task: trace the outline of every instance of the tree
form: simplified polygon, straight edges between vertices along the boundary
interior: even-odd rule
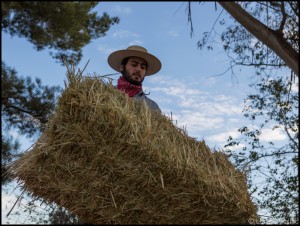
[[[2,19],[1,23],[3,31],[7,32],[12,36],[17,35],[25,38],[34,45],[38,51],[48,48],[55,51],[50,51],[50,53],[57,61],[63,63],[62,59],[74,64],[78,64],[82,56],[82,47],[88,44],[92,40],[104,36],[112,24],[119,23],[119,17],[110,17],[106,12],[100,18],[96,12],[90,12],[99,2],[70,1],[58,2],[54,1],[50,2],[44,1],[3,1],[1,4]]]
[[[13,128],[20,134],[29,138],[43,131],[44,127],[47,122],[48,118],[55,110],[57,97],[62,89],[58,86],[49,87],[41,85],[41,80],[37,79],[33,82],[30,76],[25,78],[18,76],[16,70],[6,66],[4,62],[2,62],[1,69],[1,103],[2,125],[1,164],[1,173],[2,185],[8,184],[11,180],[7,174],[7,165],[15,159],[21,156],[22,152],[19,152],[20,145],[18,140],[9,135],[9,131]]]
[[[69,64],[76,65],[79,63],[82,56],[82,48],[89,43],[92,39],[96,39],[105,35],[112,25],[119,23],[119,17],[111,17],[105,12],[101,17],[97,15],[97,12],[90,12],[99,2],[82,2],[78,1],[64,2],[24,1],[20,2],[14,1],[2,1],[1,5],[2,19],[1,23],[2,31],[6,32],[13,36],[18,36],[26,39],[33,44],[34,48],[38,51],[48,48],[52,57],[59,63],[63,64],[65,62]],[[40,134],[46,124],[49,117],[55,109],[57,96],[60,94],[60,87],[54,86],[53,87],[43,86],[39,78],[34,81],[29,77],[25,78],[18,76],[16,70],[9,67],[2,60],[1,90],[2,134],[12,128],[17,130],[19,134],[29,137]],[[7,166],[11,161],[19,156],[19,142],[7,133],[2,138],[1,152],[2,174],[2,184],[9,183],[9,178],[3,176]],[[61,222],[66,221],[71,222],[74,217],[70,214],[58,208],[55,208],[50,214],[50,221],[58,222],[58,215],[61,219]]]
[[[7,133],[11,128],[15,128],[22,135],[30,137],[42,131],[43,127],[46,123],[48,118],[55,109],[56,100],[61,88],[57,86],[50,87],[41,85],[41,79],[37,79],[33,83],[31,77],[22,78],[18,76],[16,71],[8,67],[2,61],[1,70],[1,96],[2,132],[2,144],[1,149],[2,153],[2,183],[5,183],[9,181],[9,177],[3,177],[3,173],[6,172],[6,166],[15,158],[19,156],[18,150],[19,146],[18,141],[13,139],[13,137],[4,135],[4,131]]]
[[[300,220],[298,214],[299,208],[298,204],[299,198],[298,161],[299,141],[298,92],[291,91],[296,79],[293,75],[298,75],[299,33],[299,3],[295,1],[287,1],[283,2],[218,2],[236,20],[233,24],[228,25],[223,32],[217,32],[214,25],[210,32],[205,32],[202,38],[198,43],[200,50],[206,46],[211,51],[215,42],[222,44],[224,49],[231,61],[229,69],[235,74],[234,68],[243,66],[254,67],[256,74],[255,81],[251,86],[255,88],[257,93],[249,95],[245,101],[244,115],[254,123],[255,127],[244,126],[239,129],[240,134],[244,135],[244,139],[234,139],[230,136],[226,148],[240,147],[239,151],[227,150],[230,158],[240,170],[247,172],[249,188],[251,193],[260,197],[256,202],[261,209],[266,209],[278,223],[296,223]],[[264,143],[261,138],[267,126],[278,131],[281,127],[288,138],[284,144]],[[191,2],[188,6],[189,14],[188,18],[191,24],[191,34],[193,34],[193,25],[191,19]],[[219,19],[220,25],[225,27],[226,19]],[[259,177],[263,185],[256,182]],[[261,220],[270,220],[263,216]],[[291,76],[286,72],[291,69]]]
[[[68,212],[65,208],[59,207],[55,208],[53,208],[49,215],[49,220],[51,225],[52,224],[56,225],[65,224],[66,222],[69,224],[82,224],[85,222],[81,222],[76,215],[73,214]]]
[[[224,146],[229,148],[242,146],[242,151],[233,151],[229,149],[228,152],[231,156],[236,166],[240,169],[250,171],[248,175],[248,180],[251,187],[251,191],[256,193],[260,198],[256,200],[261,209],[267,209],[270,213],[273,219],[277,218],[280,223],[295,223],[299,221],[299,191],[298,168],[299,160],[298,156],[299,146],[298,138],[299,120],[298,116],[299,100],[298,93],[293,92],[290,88],[292,84],[291,80],[280,78],[268,78],[262,80],[262,82],[255,85],[259,90],[258,94],[249,95],[245,101],[246,105],[244,111],[244,115],[252,121],[260,121],[261,125],[251,128],[248,126],[244,126],[239,129],[244,138],[236,139],[228,138],[228,144]],[[273,130],[284,130],[288,138],[287,142],[275,145],[272,141],[266,142],[262,141],[263,129],[269,124],[273,125]],[[264,183],[259,184],[254,181],[259,178],[263,178],[259,181]]]
[[[298,77],[299,75],[299,55],[296,49],[292,48],[297,46],[292,46],[290,42],[286,39],[284,30],[286,26],[292,25],[292,27],[299,26],[299,22],[293,18],[292,20],[288,20],[290,19],[289,15],[286,10],[285,4],[289,4],[294,13],[298,11],[298,17],[299,15],[299,4],[296,2],[270,2],[270,6],[274,7],[280,12],[282,19],[280,25],[278,29],[274,30],[268,27],[252,16],[246,11],[238,4],[234,2],[224,1],[218,1],[219,4],[235,19],[254,36],[269,48],[281,58],[285,62],[287,66],[291,68]],[[298,39],[296,31],[291,29],[290,31],[295,39]]]
[[[5,176],[7,175],[7,166],[14,158],[18,156],[18,151],[20,147],[20,144],[17,139],[16,141],[11,135],[7,135],[5,136],[3,135],[5,130],[5,129],[2,128],[1,134],[2,134],[1,153],[1,178],[2,184],[4,184],[11,181],[9,177]],[[3,122],[2,125],[3,127]]]
[[[292,1],[285,2],[262,2],[258,3],[250,2],[237,3],[231,2],[219,2],[236,20],[234,25],[227,27],[226,31],[222,32],[220,39],[223,43],[224,49],[227,53],[231,52],[236,54],[236,61],[233,60],[234,65],[238,65],[253,66],[257,67],[266,66],[278,68],[289,66],[298,77],[299,45],[299,6],[298,2]],[[201,50],[205,45],[208,49],[212,49],[212,45],[207,45],[211,32],[205,32],[202,39],[198,42],[198,46]],[[221,20],[220,24],[225,26],[225,20]],[[191,14],[191,7],[189,2],[189,14]],[[191,34],[193,34],[192,22],[191,24]],[[188,20],[191,22],[191,15]],[[242,23],[237,24],[236,22]]]

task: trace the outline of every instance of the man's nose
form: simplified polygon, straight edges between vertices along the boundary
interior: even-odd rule
[[[141,64],[140,66],[139,64],[136,68],[137,73],[138,72],[141,72],[142,70]]]

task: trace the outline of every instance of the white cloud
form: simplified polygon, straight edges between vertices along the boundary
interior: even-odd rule
[[[118,13],[127,14],[127,15],[131,13],[132,11],[130,7],[126,7],[118,5],[117,5],[113,7],[112,11]]]
[[[157,88],[156,90],[162,91],[169,96],[177,98],[173,101],[179,106],[185,109],[189,109],[195,111],[204,113],[211,116],[224,116],[241,115],[242,111],[242,105],[235,103],[236,100],[232,97],[221,100],[215,97],[211,97],[209,93],[201,91],[194,89],[183,89],[180,87],[175,87],[173,86],[168,88]]]
[[[234,139],[238,138],[240,135],[240,133],[236,130],[238,130],[237,128],[233,128],[233,129],[217,134],[206,137],[207,140],[213,142],[211,141],[216,142],[222,144],[223,147],[226,144],[229,137],[230,136]]]
[[[183,99],[185,99],[185,96],[188,95],[192,95],[201,94],[202,92],[196,89],[189,89],[183,85],[181,84],[173,84],[172,86],[166,87],[159,87],[153,88],[153,90],[158,91],[160,91],[168,95],[174,96]]]
[[[2,204],[1,202],[2,212],[2,219],[4,215],[4,211],[5,213],[6,214],[7,214],[13,206],[13,205],[16,200],[16,199],[14,196],[13,198],[7,195],[3,194],[2,194],[1,198]]]
[[[232,128],[232,129],[219,133],[205,137],[205,141],[207,141],[207,143],[212,143],[223,149],[227,149],[223,147],[228,143],[227,140],[230,136],[235,140],[236,140],[242,137],[241,133],[239,131],[238,133],[238,128]],[[263,142],[278,142],[286,140],[287,138],[282,129],[279,128],[274,130],[267,128],[261,130],[262,134],[259,137],[260,141]],[[243,143],[245,139],[242,139],[240,144],[229,148],[230,150],[235,151],[240,151],[247,145]],[[251,128],[249,125],[248,128],[255,129],[256,127]]]
[[[184,110],[174,114],[174,119],[177,120],[179,125],[182,126],[186,126],[189,132],[190,133],[194,135],[198,134],[202,134],[203,137],[203,131],[216,129],[222,126],[223,121],[224,123],[224,118],[220,117],[211,117],[208,115],[202,112],[193,111],[189,110]]]
[[[167,34],[172,37],[178,37],[179,36],[179,32],[174,30],[171,30],[170,32],[169,30]]]
[[[262,132],[259,138],[260,138],[260,141],[270,142],[270,141],[274,142],[275,141],[282,141],[286,139],[287,137],[282,130],[283,129],[278,128],[273,130],[269,128],[265,129],[262,129],[261,132]]]
[[[292,90],[292,92],[299,93],[299,83],[298,82],[296,83],[297,82],[293,83],[291,88]]]
[[[135,41],[131,41],[129,44],[129,46],[134,45],[142,45],[145,43],[139,40],[133,40]]]
[[[175,104],[186,109],[192,110],[199,112],[199,111],[209,115],[227,115],[225,116],[238,114],[241,115],[243,107],[241,103],[237,103],[236,98],[232,96],[220,95],[216,95],[211,93],[207,91],[200,90],[199,88],[191,88],[187,86],[185,81],[181,81],[174,79],[170,79],[166,76],[161,76],[152,78],[148,82],[157,84],[157,86],[153,87],[152,90],[164,93],[161,96],[167,95],[167,97],[172,98],[174,103]],[[197,83],[196,81],[193,85],[198,87]]]
[[[141,36],[133,32],[126,30],[117,30],[119,31],[115,31],[112,35],[113,38],[130,38],[132,37],[137,38]]]
[[[117,50],[116,48],[113,48],[105,46],[98,46],[98,50],[101,52],[106,53],[104,54],[108,55],[113,52]]]
[[[240,121],[240,119],[236,118],[230,118],[226,120],[231,123],[236,123]]]
[[[17,197],[13,195],[9,195],[5,194],[2,193],[2,197],[1,198],[2,202],[1,207],[2,211],[1,218],[1,224],[9,224],[12,222],[26,223],[24,221],[27,217],[28,213],[26,214],[15,214],[18,212],[22,213],[23,211],[23,206],[27,205],[26,204],[24,200],[25,199],[20,199],[14,207],[14,205],[17,200]],[[7,217],[7,215],[10,211],[10,213]]]
[[[1,224],[5,224],[9,223],[9,219],[6,216],[12,207],[14,203],[16,200],[17,199],[12,200],[8,195],[4,195],[2,191],[1,202]]]
[[[211,91],[201,90],[193,87],[200,87],[197,80],[194,85],[189,85],[183,80],[179,80],[165,76],[161,76],[159,77],[152,77],[146,82],[153,83],[150,89],[154,91],[156,96],[152,99],[157,99],[162,107],[163,112],[172,110],[173,119],[177,121],[179,127],[186,127],[189,135],[195,137],[198,139],[203,139],[211,144],[224,148],[228,138],[230,136],[236,139],[243,135],[238,132],[238,128],[249,123],[248,119],[244,119],[242,112],[244,105],[243,101],[238,99],[239,97],[216,93],[213,89]],[[272,141],[274,142],[286,140],[286,136],[283,130],[277,129],[273,130],[268,128],[262,130],[262,134],[260,137],[261,142]],[[241,150],[245,145],[242,144],[229,149]],[[247,125],[250,129],[254,125]]]
[[[214,85],[218,82],[218,78],[216,77],[206,77],[205,80],[202,81],[202,85],[205,86],[210,86]],[[201,75],[198,76],[201,77]]]
[[[241,115],[242,111],[242,106],[238,104],[231,100],[226,100],[228,101],[220,101],[204,103],[204,106],[207,105],[207,108],[210,109],[210,114],[215,115],[225,115],[229,116],[234,115]]]
[[[32,201],[32,197],[28,197],[25,193],[21,198],[21,191],[19,186],[18,186],[16,181],[13,181],[7,185],[2,186],[2,193],[1,198],[2,202],[1,207],[1,224],[36,224],[36,222],[33,222],[31,218],[32,217],[37,219],[37,212],[41,214],[47,213],[46,209],[47,205],[37,200],[34,202],[35,206],[29,206],[29,202]],[[35,211],[31,212],[27,210],[31,209],[32,211],[33,207]],[[5,216],[10,212],[9,217]],[[18,197],[20,199],[17,201]]]
[[[160,85],[169,83],[169,80],[164,77],[168,77],[165,75],[156,76],[158,75],[156,74],[157,75],[153,75],[149,77],[147,77],[147,82]]]
[[[177,120],[179,126],[185,126],[190,136],[201,138],[206,138],[215,143],[225,145],[229,135],[228,132],[222,134],[218,134],[218,131],[226,129],[228,125],[233,126],[232,123],[239,123],[238,117],[239,119],[242,115],[242,103],[239,103],[235,97],[222,94],[216,94],[212,91],[204,91],[194,87],[199,87],[200,81],[197,81],[192,84],[188,84],[185,80],[179,80],[166,76],[154,77],[146,82],[155,83],[155,87],[150,88],[160,97],[152,97],[155,99],[159,100],[160,104],[163,103],[163,111],[172,109],[174,120]],[[176,110],[176,106],[179,107],[180,110]]]
[[[105,54],[106,55],[108,55],[115,51],[122,49],[128,48],[126,47],[128,46],[124,47],[116,48],[112,48],[106,45],[99,45],[98,47],[98,51],[99,51]],[[132,45],[142,45],[143,43],[144,42],[137,40],[133,40],[135,41],[131,41],[129,44],[129,46]]]

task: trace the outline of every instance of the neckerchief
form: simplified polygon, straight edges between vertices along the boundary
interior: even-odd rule
[[[124,91],[129,97],[132,97],[139,93],[141,90],[142,92],[142,85],[135,85],[130,83],[121,76],[120,77],[117,82],[117,89],[120,90]]]

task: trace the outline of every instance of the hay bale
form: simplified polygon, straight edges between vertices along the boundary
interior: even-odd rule
[[[246,224],[250,218],[257,219],[256,210],[247,191],[246,180],[243,174],[237,171],[222,152],[212,152],[206,145],[204,141],[200,142],[188,136],[185,131],[175,126],[169,118],[158,113],[149,111],[146,105],[138,103],[117,90],[113,86],[97,76],[82,77],[81,73],[68,70],[68,83],[59,100],[57,111],[49,121],[48,126],[33,148],[12,164],[10,170],[13,177],[20,180],[24,189],[29,192],[35,197],[40,197],[49,202],[54,202],[75,214],[84,222],[90,224],[104,224],[108,223],[123,224]]]

